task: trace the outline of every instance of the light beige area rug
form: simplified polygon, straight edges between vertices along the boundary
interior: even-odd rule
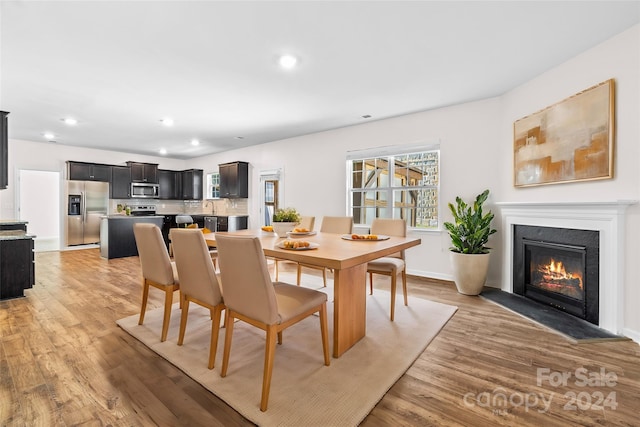
[[[402,376],[456,311],[455,307],[409,296],[409,307],[403,306],[401,294],[398,298],[394,322],[389,322],[390,293],[376,289],[373,296],[367,295],[367,336],[336,360],[332,357],[330,366],[324,366],[318,316],[312,316],[284,331],[283,344],[277,346],[268,410],[264,413],[259,410],[263,369],[265,334],[258,329],[239,321],[235,326],[228,373],[224,379],[220,377],[225,329],[221,329],[214,370],[207,369],[211,321],[207,310],[191,303],[184,346],[177,346],[180,312],[178,305],[174,304],[168,338],[163,344],[159,341],[162,319],[162,307],[146,313],[144,325],[138,325],[138,314],[117,321],[118,325],[227,403],[249,420],[261,426],[354,426],[359,424],[397,380]],[[324,288],[329,295],[328,312],[331,343],[333,309],[331,288]]]

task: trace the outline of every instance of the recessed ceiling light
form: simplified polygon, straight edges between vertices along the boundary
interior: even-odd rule
[[[365,119],[371,118],[373,116],[366,114],[361,116],[361,117]]]
[[[165,148],[161,148],[159,151],[159,152],[161,155],[165,155],[167,154],[167,150]]]
[[[164,118],[160,120],[163,125],[169,127],[174,125],[174,123],[173,119],[169,118]]]
[[[50,140],[48,141],[55,139],[55,135],[54,134],[49,132],[45,132],[43,135],[45,139]]]
[[[280,66],[285,69],[291,69],[295,67],[297,65],[298,61],[297,57],[293,55],[289,54],[281,55],[278,61]]]
[[[200,141],[196,139],[192,139],[191,141],[191,145],[196,146],[198,146],[200,143]]]
[[[78,123],[76,119],[74,118],[69,117],[61,119],[65,124],[70,125],[72,126],[77,124]]]
[[[242,136],[235,136],[234,139],[241,140],[245,138]]]

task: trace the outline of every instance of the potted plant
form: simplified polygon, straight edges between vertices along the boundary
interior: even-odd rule
[[[292,231],[299,222],[300,220],[300,215],[295,208],[285,208],[283,209],[277,209],[273,215],[272,224],[274,232],[280,237],[286,237],[286,233]]]
[[[456,197],[456,204],[448,203],[449,208],[454,218],[454,222],[445,222],[444,225],[448,232],[453,245],[450,249],[450,257],[452,264],[455,284],[459,292],[466,295],[477,295],[481,292],[486,280],[489,264],[490,248],[486,246],[489,236],[497,232],[490,226],[495,215],[490,211],[484,214],[483,205],[489,194],[489,190],[486,190],[477,196],[473,205],[468,205],[460,197]]]

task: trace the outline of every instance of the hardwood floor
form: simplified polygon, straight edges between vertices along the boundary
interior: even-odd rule
[[[98,249],[36,253],[36,286],[23,298],[0,302],[0,426],[69,426],[73,425],[136,426],[241,426],[252,425],[223,402],[118,327],[115,320],[138,312],[140,301],[140,269],[137,257],[109,260],[100,259]],[[459,310],[409,370],[389,391],[364,421],[363,426],[411,425],[508,426],[638,426],[637,409],[640,403],[640,346],[632,341],[614,341],[591,343],[573,343],[561,336],[481,298],[459,295],[450,283],[410,277],[409,298],[424,298],[458,306]],[[162,293],[151,291],[149,307],[162,307]],[[375,287],[384,289],[389,279],[381,277]],[[554,383],[563,374],[570,375],[565,384]],[[539,368],[546,374],[537,382]]]

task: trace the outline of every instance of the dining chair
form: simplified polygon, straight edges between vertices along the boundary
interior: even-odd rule
[[[405,256],[405,250],[402,251],[371,261],[367,263],[367,272],[369,273],[370,289],[370,294],[373,295],[373,274],[379,274],[391,277],[391,296],[390,321],[394,321],[397,275],[401,272],[402,278],[404,301],[404,306],[408,305]],[[406,221],[403,219],[397,219],[375,218],[372,222],[370,230],[371,234],[395,236],[398,237],[406,237]]]
[[[265,257],[259,238],[254,236],[238,236],[218,235],[217,240],[219,252],[219,260],[226,308],[225,315],[226,328],[221,378],[227,375],[235,318],[266,331],[264,366],[260,410],[264,412],[267,408],[274,362],[276,336],[278,344],[282,344],[282,331],[287,328],[314,314],[319,313],[324,362],[326,366],[330,364],[326,305],[327,297],[325,293],[307,288],[271,281]]]
[[[199,228],[197,222],[192,224],[188,224],[184,227],[173,228],[169,229],[168,237],[169,239],[169,256],[174,258],[173,247],[173,241],[172,239],[174,230],[185,229],[183,228],[190,229],[198,229],[203,233],[203,229],[199,229]],[[214,267],[217,271],[217,259],[218,255],[217,248],[213,247],[208,247],[209,254],[213,262]]]
[[[175,229],[173,233],[174,255],[178,273],[181,278],[181,291],[182,309],[178,342],[179,347],[183,344],[188,317],[189,303],[193,302],[210,310],[212,322],[208,368],[213,369],[214,365],[220,327],[221,314],[225,307],[220,287],[208,248],[202,232],[197,229]]]
[[[340,216],[323,216],[320,232],[340,234],[351,234],[353,227],[353,218],[349,216],[342,217]],[[299,263],[298,263],[297,274],[297,285],[300,286],[301,279],[302,267],[321,270],[323,275],[323,284],[325,288],[327,284],[326,273],[327,268],[323,267]]]
[[[313,231],[315,224],[315,216],[301,216],[300,223],[296,228],[306,229],[310,231]],[[275,281],[279,281],[279,262],[294,262],[292,261],[288,261],[276,258],[272,258],[274,262]]]
[[[174,292],[180,289],[177,271],[174,264],[171,260],[167,251],[160,229],[157,225],[148,223],[136,223],[134,226],[134,235],[141,265],[143,280],[143,289],[141,309],[139,320],[139,325],[143,325],[150,287],[154,287],[165,292],[165,298],[164,313],[161,337],[161,343],[166,340],[169,325]]]

